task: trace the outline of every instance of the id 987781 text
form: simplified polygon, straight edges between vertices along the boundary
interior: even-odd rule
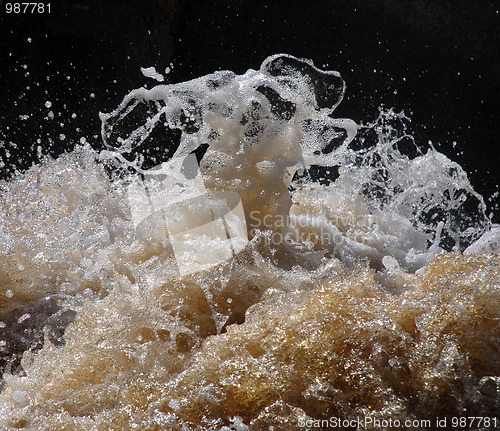
[[[33,2],[5,2],[5,12],[8,14],[43,14],[51,12],[51,3]]]

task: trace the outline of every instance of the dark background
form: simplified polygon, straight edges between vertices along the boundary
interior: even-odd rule
[[[374,120],[380,105],[406,111],[412,118],[411,129],[418,143],[425,145],[429,139],[441,151],[463,166],[476,190],[484,196],[492,209],[499,205],[499,195],[492,197],[500,185],[500,2],[460,0],[286,0],[261,1],[223,0],[154,0],[146,1],[51,1],[51,13],[6,14],[4,0],[0,22],[0,178],[30,166],[37,158],[37,146],[45,153],[56,155],[71,148],[83,137],[98,149],[101,145],[99,111],[107,112],[115,108],[127,92],[146,83],[151,86],[157,83],[141,75],[140,67],[154,66],[161,73],[172,63],[172,72],[166,76],[168,82],[180,82],[222,69],[228,69],[240,74],[251,68],[258,68],[266,56],[282,52],[314,60],[315,65],[340,71],[347,84],[346,97],[337,109],[337,115],[363,122]],[[54,120],[46,118],[49,111],[54,113]],[[494,221],[500,222],[498,206]],[[50,109],[45,106],[46,100],[52,103]]]

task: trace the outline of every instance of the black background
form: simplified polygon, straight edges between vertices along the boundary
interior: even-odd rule
[[[170,0],[137,1],[51,1],[51,13],[6,14],[4,0],[0,24],[0,158],[0,177],[11,175],[15,169],[24,169],[37,159],[37,146],[54,156],[71,148],[83,137],[98,149],[101,145],[99,111],[107,112],[115,108],[127,92],[144,84],[155,85],[141,74],[140,67],[154,66],[161,73],[172,63],[172,71],[166,76],[167,82],[180,82],[222,69],[228,69],[240,74],[251,68],[258,68],[266,56],[282,52],[313,60],[316,65],[339,71],[347,84],[347,94],[337,111],[338,117],[349,117],[358,122],[368,122],[376,117],[380,105],[404,111],[412,117],[411,129],[418,143],[425,144],[430,139],[438,149],[463,166],[476,190],[483,195],[493,209],[499,202],[498,196],[490,198],[500,184],[500,13],[500,2],[451,0],[348,0],[313,1]],[[56,115],[53,120],[45,118],[50,110]],[[52,101],[50,109],[45,107],[45,101]],[[500,221],[497,207],[495,221]]]

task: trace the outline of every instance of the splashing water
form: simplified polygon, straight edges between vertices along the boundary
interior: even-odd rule
[[[240,75],[222,71],[185,83],[137,89],[128,94],[115,111],[101,116],[105,150],[97,154],[87,143],[54,161],[48,158],[14,180],[1,183],[0,276],[0,360],[4,381],[0,405],[0,423],[4,429],[180,429],[295,429],[309,422],[309,429],[322,429],[321,419],[371,418],[364,428],[375,429],[374,420],[423,420],[449,416],[489,416],[490,423],[500,407],[499,329],[500,291],[499,229],[489,221],[483,199],[473,190],[463,169],[430,146],[419,146],[407,131],[408,118],[402,113],[382,109],[376,121],[362,125],[332,116],[346,89],[339,73],[318,70],[311,62],[283,54],[267,58],[259,69]],[[322,179],[313,168],[318,166],[330,174]]]

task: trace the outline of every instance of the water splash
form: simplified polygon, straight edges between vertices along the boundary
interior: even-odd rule
[[[417,144],[406,128],[409,119],[402,113],[383,109],[375,121],[362,125],[332,116],[346,89],[338,73],[318,70],[312,63],[282,54],[266,59],[260,69],[240,76],[222,71],[191,82],[132,91],[114,112],[101,115],[106,150],[98,154],[87,143],[55,160],[48,158],[10,181],[0,183],[0,250],[1,358],[5,382],[0,398],[0,425],[6,429],[228,429],[285,429],[330,416],[346,419],[358,416],[399,420],[463,414],[494,416],[499,409],[498,326],[499,294],[498,227],[490,228],[482,198],[474,192],[463,169],[430,146]],[[241,201],[249,237],[244,246],[230,258],[188,274],[181,274],[170,232],[158,230],[165,209],[181,195],[162,193],[161,202],[138,221],[130,201],[130,187],[136,181],[149,187],[159,169],[176,166],[174,187],[182,188],[184,180],[193,179],[213,207],[221,193],[234,193]],[[191,211],[183,221],[197,223],[198,211]],[[332,170],[323,180],[313,166]],[[463,256],[459,253],[482,234]]]

